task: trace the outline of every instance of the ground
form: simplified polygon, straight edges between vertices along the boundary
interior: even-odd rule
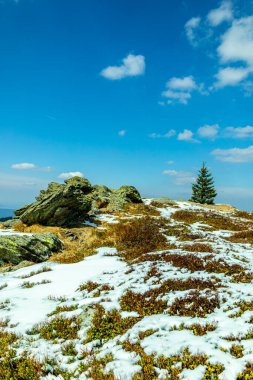
[[[253,215],[230,207],[209,208],[188,202],[172,202],[166,205],[147,199],[143,207],[139,206],[117,214],[102,214],[82,228],[101,233],[101,247],[97,242],[87,256],[72,263],[57,263],[57,256],[51,261],[0,274],[0,379],[88,379],[131,380],[148,379],[214,380],[253,379]],[[19,232],[2,230],[1,234]]]

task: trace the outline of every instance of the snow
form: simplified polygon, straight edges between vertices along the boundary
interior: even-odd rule
[[[85,260],[74,264],[65,264],[47,263],[46,266],[52,269],[52,271],[40,273],[27,279],[22,279],[21,277],[39,269],[45,267],[45,263],[35,265],[13,272],[1,274],[0,279],[0,287],[7,282],[8,286],[0,291],[0,304],[7,299],[11,301],[9,306],[10,310],[1,310],[1,319],[10,318],[12,324],[17,324],[15,331],[19,333],[24,333],[28,330],[35,324],[41,322],[46,318],[47,314],[53,311],[56,306],[54,301],[48,299],[49,296],[60,297],[65,297],[71,300],[80,284],[92,280],[107,270],[113,271],[125,268],[126,264],[121,261],[115,256],[108,256],[106,255],[115,253],[115,250],[111,248],[103,248],[98,250],[97,254],[89,257]],[[51,283],[38,285],[28,289],[20,287],[24,281],[39,282],[46,279]]]
[[[39,322],[47,320],[47,314],[53,311],[58,304],[57,297],[65,297],[64,305],[77,304],[78,309],[67,315],[81,314],[86,306],[100,303],[107,311],[115,308],[120,309],[119,299],[129,289],[142,293],[156,286],[153,282],[154,278],[143,280],[153,264],[149,262],[143,262],[131,265],[131,271],[114,248],[102,247],[95,254],[76,264],[60,264],[49,262],[35,265],[15,271],[0,274],[0,287],[7,284],[0,292],[0,320],[9,317],[12,330],[24,335],[24,347],[28,346],[35,355],[50,355],[55,358],[67,368],[77,366],[79,362],[70,364],[60,353],[61,345],[34,338],[33,342],[26,341],[25,332]],[[138,361],[138,356],[132,352],[126,352],[122,347],[121,343],[127,340],[135,344],[140,338],[138,333],[153,329],[154,333],[142,339],[140,343],[146,354],[164,355],[168,357],[179,353],[187,347],[192,354],[206,354],[210,363],[221,363],[225,369],[219,376],[220,380],[236,380],[238,374],[244,369],[247,362],[253,363],[253,339],[232,342],[225,339],[228,335],[242,336],[253,328],[249,322],[253,311],[247,311],[238,317],[232,317],[238,311],[237,302],[253,300],[253,283],[232,283],[230,277],[222,273],[218,274],[197,271],[192,273],[185,268],[177,268],[167,262],[159,262],[158,268],[161,275],[160,280],[196,278],[209,279],[214,276],[220,280],[222,285],[217,290],[222,306],[204,318],[179,316],[172,316],[165,313],[144,317],[124,334],[109,341],[97,349],[100,358],[109,353],[113,353],[113,360],[106,365],[106,372],[113,371],[118,380],[131,380],[134,374],[141,370]],[[252,273],[253,265],[253,250],[251,244],[236,244],[225,239],[233,234],[230,230],[214,231],[203,230],[203,223],[195,223],[190,226],[192,232],[201,235],[201,241],[212,246],[215,252],[215,260],[223,259],[230,264],[239,264]],[[97,296],[92,293],[78,290],[79,286],[88,281],[94,281],[100,284],[108,284],[114,288]],[[180,380],[202,380],[206,366],[199,366],[193,370],[184,369],[180,376]],[[216,329],[201,336],[196,335],[187,327],[196,323],[204,325],[208,323],[216,325]],[[162,297],[170,305],[176,298],[186,295],[189,291],[172,291]],[[242,359],[232,356],[229,351],[233,343],[243,345],[244,351]],[[162,208],[158,208],[162,217],[170,220],[172,213],[176,211],[175,207],[166,205]],[[192,244],[192,242],[179,242],[176,237],[169,237],[176,245],[176,249],[170,252],[188,254],[183,249],[183,244]],[[182,201],[177,203],[178,209],[203,210],[201,206]],[[109,214],[96,215],[97,220],[108,223],[117,223],[119,219]],[[28,289],[20,287],[24,281],[40,282],[47,279],[49,284],[40,284]],[[85,333],[84,327],[75,346],[80,353],[93,343],[85,345],[80,342]],[[21,277],[46,266],[52,271],[40,273],[26,279]],[[10,230],[0,230],[0,235],[11,235],[17,232]],[[54,380],[62,377],[49,375],[43,379]],[[138,315],[134,312],[130,313],[122,312],[122,317]],[[166,371],[161,370],[158,379],[166,378]],[[203,258],[207,252],[191,253]],[[1,303],[10,300],[6,307],[1,309]],[[81,380],[86,380],[85,374],[75,377]],[[177,225],[179,223],[171,219],[171,224]],[[146,198],[145,203],[149,204],[151,200]],[[186,328],[178,329],[183,323]]]
[[[21,236],[24,235],[22,236],[27,235],[32,235],[29,233],[24,233],[15,231],[11,229],[0,229],[0,236],[4,236],[19,235]]]

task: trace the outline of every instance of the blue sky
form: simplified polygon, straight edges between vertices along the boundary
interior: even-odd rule
[[[162,0],[18,0],[0,0],[0,153],[0,207],[16,207],[33,200],[34,196],[51,181],[61,181],[75,173],[85,176],[93,183],[102,183],[115,188],[123,184],[134,184],[144,196],[167,196],[178,199],[188,199],[191,193],[191,185],[202,162],[206,161],[214,176],[219,195],[216,202],[230,203],[246,209],[253,209],[253,18],[253,4],[250,0],[216,1],[183,0],[175,2]]]

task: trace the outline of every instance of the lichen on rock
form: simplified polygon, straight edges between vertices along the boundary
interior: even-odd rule
[[[63,247],[61,240],[52,233],[40,233],[36,234],[32,234],[22,235],[24,234],[2,235],[0,237],[0,264],[10,263],[16,265],[23,261],[29,261],[38,263],[46,260],[55,252],[60,251]]]

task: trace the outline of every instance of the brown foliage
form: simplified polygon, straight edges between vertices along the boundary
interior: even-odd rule
[[[169,314],[174,315],[186,316],[195,317],[204,317],[208,314],[213,312],[216,308],[220,306],[219,300],[217,295],[212,293],[208,295],[208,294],[203,295],[198,291],[196,290],[191,292],[187,296],[180,298],[176,298],[172,305],[170,306],[169,310]]]
[[[148,252],[165,248],[167,244],[167,241],[164,235],[160,232],[159,223],[154,219],[150,217],[145,217],[128,221],[130,222],[114,224],[110,229],[117,249],[122,252],[123,257],[127,260],[132,260]]]

